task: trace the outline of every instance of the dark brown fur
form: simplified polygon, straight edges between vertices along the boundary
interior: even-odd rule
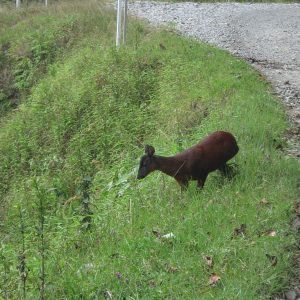
[[[140,179],[144,178],[150,173],[156,170],[159,170],[168,175],[173,177],[179,183],[182,188],[187,188],[189,180],[196,180],[199,188],[202,188],[209,173],[218,169],[223,173],[226,173],[228,167],[225,163],[235,156],[239,150],[234,136],[230,133],[222,131],[217,131],[204,138],[201,142],[182,152],[170,157],[166,157],[154,155],[155,151],[154,147],[146,145],[145,150],[145,154],[141,159],[137,178]]]

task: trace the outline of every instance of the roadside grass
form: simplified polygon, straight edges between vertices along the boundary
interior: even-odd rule
[[[285,142],[283,136],[288,126],[282,106],[272,94],[266,81],[244,62],[232,57],[225,52],[166,31],[155,31],[133,20],[130,24],[128,45],[116,51],[113,46],[113,26],[102,26],[104,34],[97,34],[97,26],[71,49],[65,51],[61,59],[51,62],[41,79],[34,84],[23,101],[14,112],[9,112],[3,117],[0,129],[0,197],[2,202],[0,260],[0,296],[6,299],[36,299],[42,295],[49,299],[265,299],[287,285],[296,236],[289,225],[298,191],[299,163],[284,153]],[[217,172],[210,174],[204,189],[199,192],[193,183],[183,194],[173,179],[156,172],[140,182],[136,180],[137,167],[145,143],[154,145],[158,154],[171,155],[194,144],[214,130],[229,130],[236,136],[240,149],[235,159],[239,171],[232,180],[223,179]],[[85,12],[71,6],[57,17],[57,22],[73,14],[73,9],[79,17],[77,23],[95,21]],[[208,284],[213,273],[221,278],[216,284]],[[208,265],[205,256],[212,258],[213,266]],[[55,13],[48,12],[55,24]],[[90,3],[93,12],[99,6]],[[111,12],[108,23],[114,23]],[[43,9],[39,20],[44,21]],[[173,237],[162,237],[172,233]]]
[[[93,35],[95,40],[100,36],[102,41],[108,39],[110,43],[113,39],[110,34],[114,25],[113,18],[113,13],[103,1],[85,1],[81,2],[62,2],[52,5],[47,8],[38,4],[26,6],[18,11],[12,9],[4,8],[0,13],[0,118],[4,116],[9,112],[17,107],[30,93],[31,88],[39,82],[48,71],[49,66],[63,58],[66,53],[68,54],[75,49],[79,44],[84,45],[87,36],[89,39],[89,43]]]

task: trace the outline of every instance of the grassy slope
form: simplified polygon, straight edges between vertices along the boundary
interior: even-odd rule
[[[107,36],[113,25],[110,12],[100,4],[96,7],[87,2],[81,3],[68,3],[57,5],[49,10],[42,6],[32,6],[19,12],[3,8],[0,21],[0,117],[17,107],[20,102],[30,94],[30,89],[48,72],[48,66],[60,59],[76,45],[79,43],[85,44],[85,37],[88,35],[90,39],[94,35],[96,40],[100,32],[102,40],[111,39],[111,35]],[[91,20],[86,21],[88,15]],[[67,15],[64,10],[68,10]]]
[[[268,90],[268,86],[262,78],[242,61],[237,61],[224,52],[166,32],[153,32],[136,23],[131,23],[128,46],[118,52],[111,46],[113,42],[111,26],[100,26],[94,4],[86,6],[66,6],[62,9],[52,8],[46,15],[60,28],[60,22],[72,16],[77,26],[72,35],[76,41],[56,60],[47,65],[44,77],[27,92],[29,94],[16,111],[8,113],[2,121],[0,132],[0,195],[6,211],[1,226],[4,237],[1,242],[0,295],[9,299],[19,299],[23,293],[19,272],[22,244],[21,223],[25,228],[26,265],[29,269],[26,284],[27,298],[37,298],[41,261],[41,237],[36,229],[40,227],[40,200],[44,206],[47,298],[91,299],[100,298],[109,290],[115,299],[251,299],[264,298],[285,285],[294,236],[289,227],[292,205],[296,197],[296,182],[299,172],[297,163],[276,149],[283,144],[282,138],[286,125],[281,106]],[[240,151],[236,159],[240,171],[231,183],[222,179],[219,174],[211,174],[203,191],[198,192],[193,184],[186,193],[181,194],[174,180],[156,172],[139,183],[134,179],[143,143],[153,144],[158,154],[171,155],[193,144],[210,132],[219,129],[231,131],[237,137]],[[33,25],[45,21],[45,10],[28,15],[22,22],[32,19]],[[208,287],[208,279],[213,271],[221,277],[221,283],[214,287]],[[153,230],[164,234],[172,232],[177,238],[164,241],[153,234]],[[234,230],[243,224],[247,226],[245,235],[233,236]],[[203,259],[205,255],[213,256],[214,266],[210,270]],[[273,267],[265,254],[276,255],[278,262]],[[277,231],[275,237],[258,234],[270,229]],[[105,24],[113,24],[113,15],[105,13]],[[88,209],[91,213],[91,229],[87,231],[83,227],[89,225]],[[269,205],[259,204],[262,198],[269,200]],[[5,37],[15,39],[12,32]],[[88,201],[89,209],[83,204]],[[158,44],[164,44],[165,51]]]

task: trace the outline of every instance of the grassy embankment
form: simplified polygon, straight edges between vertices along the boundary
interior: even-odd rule
[[[165,31],[153,31],[131,20],[128,46],[118,52],[114,48],[114,13],[97,3],[84,3],[52,6],[47,10],[40,8],[1,14],[1,41],[0,72],[8,74],[7,81],[1,88],[0,165],[1,232],[0,261],[0,295],[6,299],[36,299],[44,295],[48,299],[100,299],[112,295],[113,299],[262,299],[286,285],[295,237],[289,226],[293,203],[297,196],[296,183],[299,172],[297,162],[280,150],[284,145],[283,136],[287,126],[281,104],[272,95],[266,82],[245,63],[230,56],[224,52]],[[221,129],[231,131],[237,138],[240,149],[236,159],[240,171],[232,181],[223,180],[219,173],[211,174],[201,193],[192,183],[187,192],[181,193],[175,181],[157,172],[138,183],[135,178],[137,166],[145,143],[154,145],[158,154],[171,155],[195,143],[210,132]],[[209,279],[214,272],[221,278],[215,286],[209,286]],[[173,233],[176,238],[162,239],[160,235]],[[213,266],[208,266],[205,256],[212,257]],[[244,223],[247,230],[238,230]]]

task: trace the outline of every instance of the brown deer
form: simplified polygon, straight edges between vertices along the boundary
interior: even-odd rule
[[[236,140],[230,132],[218,131],[209,135],[197,144],[174,156],[166,157],[155,155],[154,156],[155,150],[153,146],[145,145],[145,155],[141,158],[138,172],[137,179],[143,179],[153,171],[158,170],[174,178],[178,182],[182,189],[186,189],[190,180],[196,180],[198,188],[203,188],[206,179],[209,173],[218,169],[225,175],[228,174],[229,168],[226,162],[235,156],[239,150]]]

